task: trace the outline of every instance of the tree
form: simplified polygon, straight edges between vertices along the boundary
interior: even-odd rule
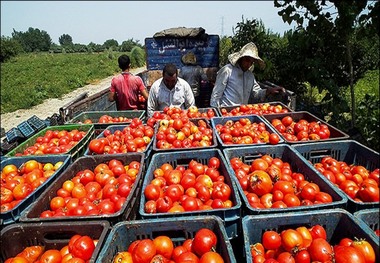
[[[64,34],[59,37],[59,41],[60,45],[65,46],[73,45],[72,37],[71,36],[67,34]]]
[[[284,8],[277,13],[281,15],[284,21],[290,23],[294,21],[299,25],[294,36],[303,42],[298,42],[298,46],[303,48],[297,50],[304,62],[295,61],[304,64],[303,70],[307,72],[293,72],[296,74],[303,74],[299,80],[301,81],[306,80],[321,89],[328,89],[330,95],[335,106],[340,104],[341,87],[349,86],[351,93],[351,129],[355,126],[356,111],[354,85],[357,80],[362,77],[364,73],[368,68],[361,63],[361,58],[355,56],[356,50],[354,43],[359,42],[356,38],[355,32],[360,25],[358,21],[365,21],[371,18],[378,21],[378,14],[374,13],[378,8],[378,1],[375,5],[377,8],[370,9],[369,15],[362,16],[362,13],[367,6],[367,0],[329,1],[332,5],[328,6],[325,1],[317,1],[319,0],[307,1],[300,0],[294,1],[288,0],[282,1],[274,0],[275,7]],[[289,45],[289,48],[295,48]],[[304,27],[305,20],[307,22]],[[333,107],[336,109],[340,107]]]
[[[52,41],[49,35],[46,31],[37,29],[30,27],[27,32],[16,31],[13,29],[12,37],[20,43],[24,50],[24,51],[28,52],[43,51],[49,51]]]
[[[135,41],[133,38],[129,39],[125,41],[123,41],[120,47],[120,51],[123,52],[131,52],[132,48],[136,46],[140,46],[138,47],[142,48],[141,44],[137,43],[139,42],[139,40]]]
[[[14,57],[16,56],[23,51],[21,44],[17,41],[12,38],[3,36],[1,38],[1,47],[0,62],[4,62],[8,60],[12,57]]]
[[[145,53],[143,49],[138,46],[134,46],[131,51],[130,53],[131,67],[133,68],[137,67],[141,67],[141,66],[145,65]]]
[[[118,47],[118,43],[117,41],[113,39],[108,39],[110,40],[106,40],[103,45],[105,49],[106,47],[106,49],[113,48],[111,49],[116,50]]]

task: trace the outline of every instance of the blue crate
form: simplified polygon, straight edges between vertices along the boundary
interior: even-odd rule
[[[215,215],[220,217],[224,222],[229,238],[234,238],[239,234],[240,228],[240,214],[241,202],[235,185],[227,170],[227,163],[221,151],[217,149],[203,149],[205,150],[187,151],[181,151],[162,153],[155,153],[152,157],[145,175],[142,187],[142,192],[140,202],[139,213],[142,219],[161,219],[167,217],[189,216],[208,215]],[[163,163],[169,163],[174,167],[180,165],[187,168],[190,161],[193,159],[206,165],[211,157],[218,157],[221,162],[219,170],[221,175],[224,175],[225,181],[231,188],[231,200],[233,204],[231,208],[193,211],[178,213],[161,213],[149,214],[144,211],[144,206],[146,202],[145,194],[143,194],[144,190],[154,177],[153,173],[155,169],[160,167]]]
[[[180,148],[175,148],[163,149],[157,148],[157,141],[156,136],[155,137],[154,135],[153,150],[155,152],[167,152],[180,151],[197,150],[214,148],[218,145],[216,137],[215,130],[211,128],[210,122],[208,119],[204,118],[194,118],[188,120],[192,122],[195,124],[196,124],[198,120],[204,120],[206,123],[208,128],[212,129],[212,142],[210,146],[206,147],[200,147]],[[155,127],[155,135],[156,135],[158,131],[159,131],[159,124],[156,124]]]
[[[361,220],[370,227],[370,228],[375,236],[375,238],[379,239],[380,237],[376,236],[377,235],[373,232],[380,229],[380,224],[379,220],[380,216],[380,212],[379,209],[375,208],[371,208],[373,209],[366,209],[360,210],[354,213],[354,216],[360,220]]]
[[[280,136],[284,139],[286,143],[291,144],[311,143],[329,141],[340,140],[344,140],[349,138],[349,135],[338,129],[319,118],[308,112],[304,111],[300,111],[296,112],[283,113],[275,114],[271,114],[263,115],[263,119],[272,127],[274,128],[274,126],[270,123],[274,119],[281,119],[286,116],[291,116],[295,122],[297,122],[302,119],[304,119],[309,122],[315,121],[320,123],[323,124],[327,125],[330,131],[330,137],[325,139],[316,140],[300,141],[291,141],[287,140],[284,136],[280,134]]]
[[[50,177],[41,185],[33,192],[27,197],[19,203],[11,210],[0,214],[0,218],[3,220],[3,224],[5,225],[16,222],[18,221],[20,217],[22,212],[34,202],[38,199],[39,195],[50,185],[54,182],[54,180],[60,176],[71,163],[71,159],[70,155],[45,155],[41,156],[34,156],[14,157],[10,157],[6,159],[1,161],[1,169],[7,165],[13,164],[19,167],[23,164],[29,160],[35,160],[43,164],[50,163],[54,164],[60,161],[64,162],[56,171],[51,177]]]
[[[118,252],[126,251],[131,243],[136,240],[140,240],[146,238],[154,239],[155,237],[163,235],[168,236],[172,239],[174,246],[180,246],[186,239],[190,239],[194,237],[196,232],[202,228],[206,228],[211,230],[216,234],[218,242],[215,251],[221,255],[225,263],[230,263],[237,262],[234,255],[232,248],[227,236],[226,231],[220,218],[213,216],[190,216],[192,217],[171,218],[163,220],[155,219],[133,221],[131,222],[121,222],[115,225],[111,230],[101,250],[97,259],[97,263],[108,262],[113,262],[113,259]]]
[[[84,122],[87,118],[91,120],[93,124],[95,129],[104,129],[112,125],[125,125],[131,122],[106,123],[100,123],[98,122],[101,116],[106,115],[113,117],[126,117],[131,119],[136,118],[140,118],[138,119],[144,120],[145,116],[145,111],[143,110],[127,110],[125,111],[89,111],[83,112],[79,114],[72,119],[67,122],[68,123],[75,123],[79,124]]]
[[[242,144],[227,144],[222,141],[220,136],[216,130],[216,126],[220,124],[224,125],[226,122],[230,120],[234,122],[238,121],[243,118],[247,118],[248,119],[253,123],[258,123],[262,122],[266,125],[266,130],[270,132],[270,133],[274,133],[279,135],[280,139],[279,143],[283,143],[284,139],[278,134],[280,133],[276,131],[276,129],[266,123],[262,117],[257,115],[243,115],[245,116],[241,116],[219,117],[215,117],[211,119],[211,123],[216,135],[218,142],[219,146],[223,149],[230,147],[244,147],[258,145],[266,145],[270,143],[264,143]]]
[[[240,105],[238,106],[223,106],[218,108],[218,115],[224,117],[229,116],[229,115],[231,111],[232,110],[240,107]],[[290,112],[294,111],[291,109],[283,103],[281,102],[277,102],[271,102],[252,104],[245,104],[249,106],[250,106],[267,104],[271,106],[275,106],[279,105],[285,110],[289,112]],[[251,114],[253,113],[248,113],[240,112],[240,109],[237,116],[253,115]],[[223,114],[222,112],[226,110],[227,114]],[[263,112],[261,112],[257,115],[263,115]]]
[[[44,123],[46,122],[40,119],[35,115],[32,116],[32,117],[27,120],[27,121],[34,130],[36,132],[37,132],[47,127],[46,123]]]
[[[1,230],[0,249],[0,263],[11,257],[14,257],[24,249],[29,246],[44,246],[45,250],[54,249],[60,250],[69,243],[70,238],[76,234],[82,235],[86,235],[98,241],[98,242],[92,255],[88,262],[94,263],[98,256],[101,250],[101,248],[108,234],[109,224],[107,221],[87,221],[84,225],[83,222],[62,222],[31,223],[18,223],[7,226]]]
[[[12,143],[23,139],[25,138],[23,134],[22,134],[18,128],[13,128],[11,129],[5,133],[6,138],[8,142],[8,143]]]
[[[325,157],[330,156],[339,161],[343,161],[348,164],[361,165],[371,171],[372,171],[380,167],[380,157],[379,153],[353,140],[341,140],[343,141],[329,142],[320,142],[313,144],[303,144],[293,145],[294,149],[312,164],[318,163]],[[348,210],[353,213],[361,209],[375,208],[379,208],[379,202],[358,202],[347,195],[331,182],[332,187],[343,193],[348,199]],[[314,165],[310,165],[318,174],[322,174],[312,166]]]
[[[36,131],[34,130],[30,124],[26,121],[25,121],[21,123],[20,123],[17,127],[26,139],[27,138],[28,138],[35,134]]]
[[[106,137],[104,135],[104,131],[107,130],[109,130],[113,135],[115,132],[116,131],[123,131],[124,128],[130,126],[128,125],[113,125],[109,126],[104,130],[97,136],[95,138],[97,139]],[[153,142],[154,138],[154,134],[153,137],[150,142],[142,153],[144,153],[145,159],[145,160],[149,159],[151,155]],[[89,147],[88,146],[84,153],[84,156],[90,156],[97,155],[97,154],[90,151]],[[107,153],[102,154],[105,155],[107,155]],[[123,154],[125,153],[121,153],[119,154]]]
[[[371,229],[366,225],[357,221],[352,214],[342,209],[325,209],[327,210],[300,212],[294,213],[247,216],[243,217],[242,224],[245,250],[246,262],[252,262],[252,257],[250,251],[249,245],[261,242],[261,238],[263,233],[268,230],[273,230],[279,233],[283,230],[290,228],[294,229],[301,226],[310,227],[317,224],[321,225],[326,228],[327,239],[332,245],[336,245],[342,238],[347,237],[353,239],[357,238],[359,239],[364,238],[373,246],[377,259],[379,259],[379,240],[374,239],[370,233]]]
[[[140,195],[142,179],[142,171],[144,164],[144,153],[130,153],[122,155],[108,155],[84,156],[77,159],[61,174],[57,180],[46,189],[30,207],[23,212],[19,220],[26,223],[33,222],[67,221],[72,221],[79,220],[77,221],[98,220],[106,220],[113,224],[119,221],[126,220],[135,220],[137,213],[137,208],[135,205]],[[120,210],[113,214],[101,215],[77,216],[54,217],[48,218],[40,218],[41,213],[46,210],[50,210],[50,200],[55,197],[57,191],[65,181],[71,179],[80,171],[87,169],[94,170],[98,164],[110,161],[112,159],[116,159],[122,161],[122,163],[126,165],[133,161],[138,161],[141,165],[134,184],[129,195]]]
[[[239,147],[223,149],[223,152],[228,163],[228,171],[230,175],[234,180],[244,204],[244,210],[245,215],[250,214],[256,214],[279,213],[326,209],[337,208],[345,208],[347,204],[347,197],[341,192],[332,187],[330,182],[325,178],[317,173],[293,148],[285,144],[280,145],[251,147]],[[288,162],[290,165],[293,172],[302,173],[306,180],[316,183],[320,188],[320,190],[329,194],[332,196],[333,202],[331,203],[313,205],[282,208],[267,208],[263,209],[253,208],[249,203],[230,163],[230,160],[235,157],[239,157],[244,163],[250,165],[256,159],[267,154],[274,158],[279,158],[284,162]]]

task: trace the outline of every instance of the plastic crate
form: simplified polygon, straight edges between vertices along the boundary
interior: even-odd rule
[[[89,111],[83,112],[76,116],[72,119],[67,122],[68,123],[74,123],[78,124],[83,123],[86,119],[90,119],[95,129],[104,129],[112,125],[125,125],[129,123],[129,122],[107,123],[100,123],[98,122],[101,116],[106,115],[113,117],[126,117],[131,119],[136,118],[138,118],[142,120],[145,118],[145,111],[143,110],[129,110],[125,111]]]
[[[22,134],[18,128],[13,128],[11,129],[5,133],[6,138],[8,142],[9,144],[20,141],[25,139],[24,135]]]
[[[153,155],[144,178],[140,202],[139,213],[142,219],[156,219],[169,218],[183,216],[214,215],[219,216],[223,221],[229,238],[234,238],[239,234],[240,228],[241,201],[236,187],[227,170],[227,163],[221,151],[217,149],[204,149],[206,150],[185,151],[187,152],[182,151],[162,153],[157,153]],[[206,165],[211,157],[218,157],[220,160],[220,174],[225,176],[225,181],[231,188],[231,200],[233,204],[231,208],[222,209],[202,210],[177,213],[159,213],[149,214],[144,211],[144,206],[146,202],[145,194],[143,194],[144,190],[154,177],[153,173],[155,169],[160,167],[163,163],[169,163],[174,167],[180,165],[187,168],[189,163],[193,159]]]
[[[230,120],[234,122],[238,121],[243,118],[247,118],[248,119],[253,123],[258,123],[262,122],[265,124],[266,130],[272,133],[278,134],[280,138],[279,143],[284,143],[284,139],[279,134],[274,127],[267,124],[261,116],[255,115],[244,115],[246,116],[242,116],[220,117],[216,117],[211,119],[211,123],[214,131],[215,131],[216,137],[218,141],[218,144],[221,148],[222,149],[230,147],[244,147],[258,145],[266,145],[270,143],[264,143],[242,144],[227,144],[223,142],[218,132],[216,132],[216,127],[219,123],[220,124],[224,125],[226,122]]]
[[[37,132],[47,127],[46,123],[44,123],[46,122],[40,119],[35,115],[32,116],[32,117],[27,120],[27,121],[34,130],[36,132]]]
[[[229,263],[236,262],[233,251],[221,219],[215,216],[199,216],[197,217],[191,217],[173,218],[162,220],[155,219],[147,220],[142,220],[130,222],[121,222],[115,225],[110,232],[97,259],[97,263],[108,262],[113,262],[113,259],[118,252],[127,251],[128,246],[134,241],[146,238],[153,239],[158,236],[163,235],[169,236],[172,240],[175,247],[181,244],[187,239],[193,238],[198,230],[202,228],[207,228],[216,234],[218,242],[215,251],[221,255],[225,263]]]
[[[244,204],[245,204],[243,211],[245,215],[250,214],[258,214],[279,213],[326,209],[339,208],[345,208],[347,204],[347,198],[343,195],[341,191],[338,191],[331,186],[327,179],[320,175],[313,169],[310,166],[293,148],[283,143],[282,145],[252,147],[226,148],[223,152],[228,163],[228,171],[230,175],[234,180]],[[237,157],[241,158],[244,163],[249,165],[256,159],[267,154],[274,158],[279,158],[283,161],[289,163],[293,172],[302,173],[306,180],[316,183],[320,188],[320,190],[329,194],[332,196],[333,202],[324,204],[281,208],[270,208],[260,209],[251,207],[248,201],[230,163],[230,159]]]
[[[375,236],[375,238],[379,239],[380,237],[375,235],[374,231],[379,230],[380,228],[380,224],[379,220],[380,216],[380,212],[379,209],[373,208],[371,209],[365,209],[354,213],[354,216],[359,219],[369,226]]]
[[[26,121],[23,122],[18,125],[17,126],[18,129],[22,134],[25,138],[29,138],[30,137],[37,132],[32,128],[32,126]]]
[[[275,102],[271,102],[252,104],[247,104],[245,105],[252,106],[250,105],[255,106],[267,104],[270,106],[275,106],[279,105],[284,109],[285,109],[289,112],[290,112],[294,111],[281,102],[277,102],[277,101]],[[222,117],[227,117],[228,115],[222,113],[222,111],[226,110],[228,114],[229,112],[230,114],[231,110],[241,107],[240,106],[240,105],[238,106],[223,106],[218,108],[218,115]],[[248,113],[240,112],[239,110],[239,114],[235,116],[254,115],[251,113],[246,114]],[[263,113],[260,113],[256,115],[263,115]],[[232,117],[231,115],[230,117]]]
[[[156,152],[164,152],[183,151],[187,151],[192,150],[190,151],[197,150],[213,148],[217,147],[218,143],[217,142],[216,135],[215,131],[210,124],[210,120],[209,120],[205,118],[194,118],[188,120],[192,122],[195,124],[196,124],[198,120],[204,120],[206,123],[208,128],[212,129],[212,142],[210,146],[204,147],[199,147],[181,148],[177,148],[161,149],[156,147],[157,142],[156,135],[159,129],[159,124],[156,124],[155,129],[155,134],[153,142],[153,151]]]
[[[7,141],[3,142],[2,141],[0,148],[1,146],[1,153],[4,155],[8,153],[10,151],[16,148],[16,147],[20,144],[16,141],[12,143],[8,143]]]
[[[285,140],[285,142],[289,144],[312,143],[318,142],[329,141],[348,139],[349,137],[350,136],[343,132],[319,118],[308,112],[304,111],[297,111],[299,112],[294,112],[274,114],[269,114],[263,115],[263,118],[267,121],[270,126],[274,128],[271,122],[274,119],[281,119],[286,116],[291,116],[295,122],[298,122],[299,120],[304,119],[309,122],[315,121],[323,124],[327,125],[330,131],[330,137],[326,139],[315,140],[301,141],[290,141],[285,138],[279,133],[281,137]]]
[[[112,125],[110,126],[109,126],[97,136],[95,138],[99,139],[100,138],[104,138],[104,131],[107,130],[109,130],[113,135],[117,130],[124,131],[122,130],[126,127],[128,127],[128,125]],[[142,153],[144,153],[145,159],[146,160],[150,157],[152,149],[152,146],[154,138],[152,138],[149,144],[147,146],[144,152],[143,150]],[[96,155],[95,153],[91,152],[89,148],[87,147],[84,153],[84,156],[91,156]],[[102,154],[105,155],[107,155],[107,153]],[[121,153],[119,154],[123,154],[125,153]],[[154,135],[152,136],[154,137]]]
[[[13,164],[19,167],[23,164],[29,160],[35,160],[39,162],[44,164],[49,163],[55,164],[56,162],[63,161],[62,165],[58,168],[52,176],[51,176],[41,185],[27,197],[19,203],[11,210],[0,214],[0,218],[3,220],[3,224],[5,225],[16,222],[18,221],[22,212],[37,199],[42,192],[58,177],[62,174],[65,169],[70,165],[71,161],[71,157],[68,155],[46,155],[44,156],[30,156],[14,158],[11,157],[3,160],[1,163],[1,169],[3,169],[6,165]]]
[[[296,151],[304,157],[307,161],[311,162],[311,167],[319,174],[321,173],[312,166],[316,163],[321,162],[323,157],[330,156],[339,161],[343,161],[350,165],[352,164],[357,165],[361,165],[371,171],[375,170],[376,168],[380,168],[380,157],[379,153],[353,140],[341,140],[343,141],[329,142],[321,142],[314,144],[299,144],[293,146]],[[361,209],[375,208],[375,207],[379,208],[379,202],[368,202],[364,203],[356,201],[347,195],[331,182],[329,182],[333,188],[343,193],[343,195],[347,197],[348,201],[348,210],[353,213]]]
[[[74,160],[80,156],[82,156],[85,150],[87,145],[92,137],[94,132],[94,128],[93,125],[84,125],[70,124],[72,125],[67,125],[48,127],[39,132],[33,136],[5,155],[11,157],[15,157],[19,153],[23,153],[28,147],[33,146],[36,142],[38,137],[43,136],[49,130],[56,130],[60,131],[64,130],[69,131],[77,129],[77,130],[86,132],[86,135],[73,147],[69,151],[63,154],[69,154]]]
[[[135,219],[137,212],[137,207],[134,206],[140,194],[141,188],[144,153],[130,153],[129,154],[119,155],[110,155],[88,156],[80,157],[65,170],[54,183],[49,186],[39,197],[36,202],[23,212],[19,220],[26,223],[31,222],[67,221],[106,220],[113,224],[119,221],[126,220],[131,220]],[[43,211],[51,209],[49,205],[52,198],[56,196],[57,191],[65,181],[71,179],[80,171],[86,169],[94,170],[98,164],[110,161],[112,159],[117,159],[121,161],[125,164],[128,164],[133,161],[138,161],[141,165],[134,184],[131,191],[121,209],[115,213],[111,214],[103,215],[75,216],[40,218],[40,215]]]
[[[375,241],[370,233],[371,229],[366,225],[355,220],[353,215],[342,209],[325,209],[327,210],[300,212],[296,213],[276,214],[249,216],[245,216],[242,221],[242,225],[243,231],[246,262],[252,262],[251,254],[248,246],[257,242],[261,242],[261,238],[263,233],[268,230],[273,230],[279,233],[283,230],[290,228],[294,229],[301,226],[304,226],[308,228],[314,225],[319,224],[326,228],[327,240],[333,245],[338,244],[341,239],[347,237],[352,239],[357,238],[364,238],[373,246],[377,259],[379,259],[379,244],[378,239]]]
[[[106,221],[87,221],[84,225],[83,222],[63,222],[31,223],[27,224],[23,223],[19,223],[10,225],[1,230],[1,235],[0,246],[1,252],[0,257],[0,261],[3,262],[8,258],[15,256],[28,246],[34,246],[36,245],[45,246],[45,251],[51,249],[57,249],[59,250],[69,243],[70,238],[76,234],[85,235],[89,236],[93,239],[97,239],[98,241],[92,256],[88,262],[94,263],[107,236],[109,228],[109,223]]]

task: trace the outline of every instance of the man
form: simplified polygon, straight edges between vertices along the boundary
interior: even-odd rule
[[[193,92],[189,84],[183,79],[178,77],[178,70],[175,64],[166,64],[163,69],[163,77],[155,81],[150,88],[147,106],[148,116],[151,117],[155,111],[162,111],[166,107],[178,107],[182,109],[187,109],[191,106],[195,106],[195,102]]]
[[[192,89],[194,95],[196,107],[200,107],[200,90],[201,84],[206,83],[207,83],[208,79],[201,66],[197,65],[196,55],[191,51],[182,56],[181,60],[184,65],[181,69],[179,75],[180,78],[182,78],[188,82]]]
[[[129,72],[130,68],[130,58],[126,55],[121,55],[118,59],[119,68],[123,71],[112,79],[111,84],[109,96],[109,101],[116,101],[117,110],[131,110],[138,109],[139,101],[139,95],[142,95],[146,100],[148,97],[148,93],[144,84],[142,80],[139,76],[135,76]]]
[[[212,94],[211,95],[210,104],[212,107],[229,106],[235,106],[243,104],[264,102],[267,95],[286,91],[281,87],[273,87],[265,89],[262,89],[256,81],[253,72],[250,70],[256,62],[261,68],[265,68],[265,63],[258,55],[258,51],[256,46],[254,43],[250,42],[243,47],[240,51],[229,55],[228,59],[230,63],[221,68],[218,72]]]

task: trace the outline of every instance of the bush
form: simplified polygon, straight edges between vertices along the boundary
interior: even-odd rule
[[[8,37],[2,36],[1,39],[1,47],[0,62],[4,62],[10,59],[11,58],[16,56],[22,52],[23,52],[23,50],[21,44],[17,41],[13,39]]]
[[[145,65],[145,53],[143,49],[137,46],[136,46],[134,47],[133,47],[130,53],[131,67],[133,68],[137,67],[141,67]]]

